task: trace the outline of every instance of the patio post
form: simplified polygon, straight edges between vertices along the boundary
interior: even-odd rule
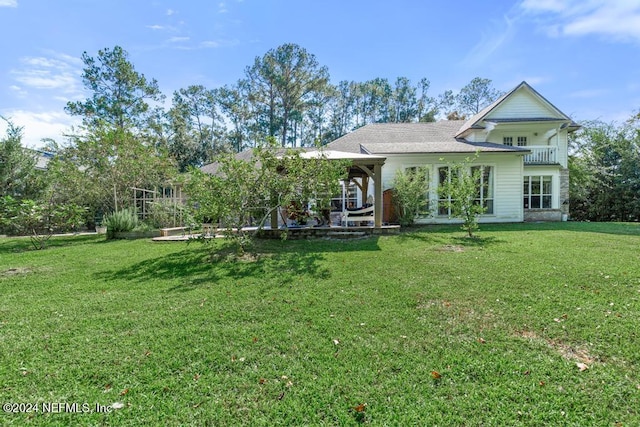
[[[374,228],[381,228],[382,224],[382,210],[383,206],[382,185],[382,166],[379,162],[374,165],[374,172],[373,176],[374,182],[374,190],[375,194],[374,199]]]

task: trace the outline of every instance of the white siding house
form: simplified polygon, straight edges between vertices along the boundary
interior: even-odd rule
[[[482,167],[486,190],[482,202],[489,208],[479,221],[484,222],[557,221],[566,219],[569,212],[568,175],[567,162],[568,156],[567,135],[580,127],[524,81],[467,121],[443,121],[431,123],[397,123],[367,125],[339,138],[327,145],[328,150],[381,157],[386,158],[378,181],[383,191],[392,188],[395,171],[419,166],[428,168],[430,187],[428,195],[430,213],[417,218],[417,223],[445,223],[454,222],[438,200],[437,188],[446,164],[473,158],[472,166]],[[379,201],[375,207],[382,207]]]

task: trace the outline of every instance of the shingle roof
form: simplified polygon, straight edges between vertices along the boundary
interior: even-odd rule
[[[362,144],[361,147],[368,153],[383,154],[418,154],[422,153],[429,154],[460,153],[475,153],[476,151],[487,152],[522,152],[526,153],[531,150],[521,147],[513,147],[500,144],[485,142],[476,142],[474,143],[462,140],[450,140],[452,141],[436,142],[410,143],[402,144],[392,143]]]
[[[457,152],[461,153],[478,151],[489,152],[527,152],[528,150],[518,147],[510,147],[499,144],[485,143],[471,143],[464,140],[455,138],[456,133],[464,121],[443,121],[428,123],[399,123],[369,124],[337,139],[325,147],[330,150],[346,151],[355,153],[382,154],[438,153]]]
[[[217,174],[220,164],[217,162],[213,162],[200,167],[200,170],[203,172],[214,175]],[[253,156],[253,150],[248,149],[235,154],[236,159],[241,160],[250,160]]]

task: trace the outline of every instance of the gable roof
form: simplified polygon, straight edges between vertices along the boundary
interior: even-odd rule
[[[327,145],[327,149],[332,150],[371,154],[408,154],[449,153],[499,152],[530,152],[526,148],[518,147],[513,147],[485,142],[473,143],[455,137],[456,133],[464,121],[443,121],[428,123],[387,123],[369,124],[339,138]]]
[[[540,117],[508,118],[492,118],[491,121],[500,122],[523,122],[546,121],[570,121],[569,128],[577,129],[581,126],[577,124],[568,116],[561,111],[534,89],[525,81],[523,81],[513,89],[503,95],[466,121],[458,131],[455,137],[463,137],[466,132],[472,129],[482,129],[485,127],[480,124],[483,120],[500,106],[506,100],[519,90],[523,89],[527,91],[540,101],[547,109],[554,113],[554,116]]]

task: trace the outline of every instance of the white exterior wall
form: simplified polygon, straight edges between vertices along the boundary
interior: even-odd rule
[[[558,145],[558,160],[562,167],[567,168],[568,166],[568,130],[561,130],[557,136],[551,137],[552,141],[557,141]]]
[[[523,164],[522,155],[507,153],[484,153],[471,164],[490,166],[494,167],[494,213],[480,216],[480,222],[488,223],[507,222],[522,222],[524,218],[522,205],[523,195]],[[383,191],[392,187],[395,174],[397,170],[412,167],[425,166],[429,168],[430,178],[430,199],[434,208],[438,197],[437,193],[438,167],[447,165],[447,163],[463,161],[467,157],[473,157],[473,155],[431,154],[414,154],[412,155],[387,155],[387,159],[382,169],[382,179]],[[435,223],[457,223],[461,220],[450,219],[446,216],[439,216],[434,212],[430,218],[421,218],[415,222],[424,224]]]
[[[486,116],[485,119],[490,119],[494,117],[499,118],[511,118],[534,117],[557,117],[557,113],[545,105],[535,96],[526,90],[518,90],[509,97]]]

